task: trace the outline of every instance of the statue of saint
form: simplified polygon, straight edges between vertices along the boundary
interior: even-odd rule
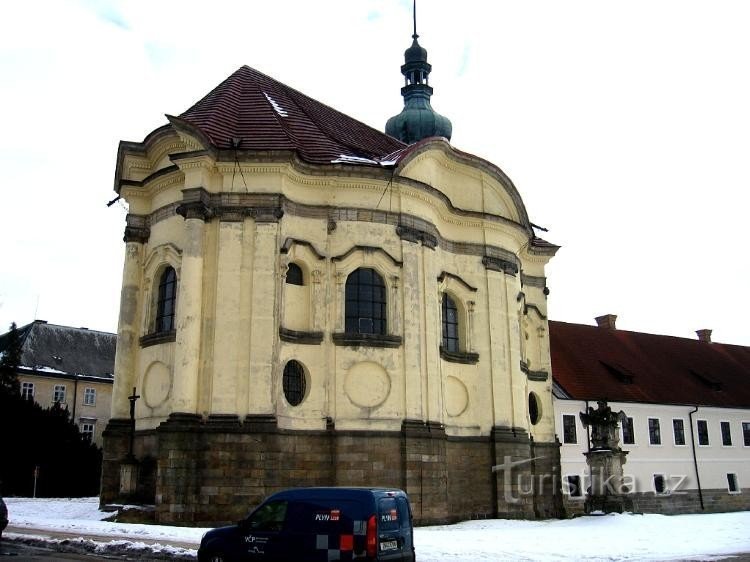
[[[626,414],[622,411],[616,413],[608,406],[606,401],[601,400],[597,402],[597,410],[590,406],[587,412],[582,412],[579,414],[583,426],[591,428],[591,440],[593,449],[606,449],[613,450],[618,448],[619,444],[618,426],[619,422],[626,419]]]

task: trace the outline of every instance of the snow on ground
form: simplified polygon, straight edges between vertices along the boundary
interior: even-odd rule
[[[415,542],[418,559],[422,562],[500,560],[539,560],[552,562],[574,560],[675,560],[716,558],[721,555],[750,552],[750,512],[672,516],[652,515],[618,515],[583,517],[566,520],[529,521],[495,520],[470,521],[453,525],[415,528]],[[195,557],[195,549],[170,550],[170,543],[179,542],[197,546],[206,529],[102,522],[110,514],[98,511],[98,498],[68,499],[46,499],[6,498],[11,526],[28,530],[29,534],[60,531],[76,533],[85,539],[93,535],[112,539],[111,543],[88,545],[89,550],[99,548],[99,552],[130,551],[150,552],[154,554],[174,552],[182,557]],[[148,545],[142,541],[157,541],[162,544]]]

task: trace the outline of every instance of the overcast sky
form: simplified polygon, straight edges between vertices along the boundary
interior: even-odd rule
[[[518,187],[532,222],[550,229],[543,237],[563,247],[547,268],[551,319],[592,324],[595,315],[618,314],[618,328],[693,338],[697,329],[712,328],[714,341],[750,345],[747,290],[750,268],[746,239],[750,143],[750,2],[723,0],[536,1],[419,0],[418,31],[432,66],[433,108],[453,121],[452,145],[498,164]],[[38,318],[57,323],[116,332],[123,256],[124,207],[104,205],[111,198],[118,140],[140,140],[166,121],[163,114],[180,114],[244,63],[379,129],[402,108],[400,66],[412,32],[411,0],[79,1],[5,2],[0,27],[0,244],[0,330]]]

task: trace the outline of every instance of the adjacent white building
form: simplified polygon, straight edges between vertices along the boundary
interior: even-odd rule
[[[565,506],[568,514],[582,511],[590,476],[584,455],[589,445],[587,429],[582,425],[579,413],[605,399],[614,412],[625,412],[628,420],[620,426],[621,448],[629,452],[624,471],[636,511],[672,513],[750,509],[750,348],[710,342],[710,331],[701,331],[697,340],[616,330],[614,316],[598,317],[599,327],[550,321],[550,329],[556,433],[561,443],[561,472]]]

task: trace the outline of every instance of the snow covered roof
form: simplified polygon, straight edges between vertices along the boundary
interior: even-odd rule
[[[100,378],[111,382],[113,378],[115,351],[117,338],[116,334],[80,328],[50,324],[42,320],[38,320],[17,329],[22,343],[21,364],[22,370],[31,370],[40,374],[48,374],[52,376],[81,375]],[[8,345],[8,333],[0,335],[0,350],[4,351]]]

